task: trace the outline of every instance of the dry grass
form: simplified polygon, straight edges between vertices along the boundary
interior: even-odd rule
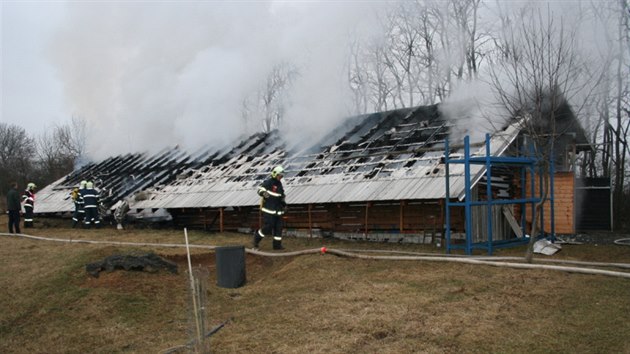
[[[316,254],[286,258],[274,258],[246,255],[247,284],[239,289],[225,289],[216,286],[214,253],[196,248],[193,252],[193,265],[209,270],[208,321],[210,327],[230,319],[226,326],[210,338],[211,351],[217,353],[249,352],[260,353],[566,353],[630,353],[630,281],[626,279],[534,270],[520,270],[446,263],[403,261],[363,260]],[[0,240],[0,288],[0,353],[157,353],[190,340],[188,276],[184,249],[57,243],[2,236]],[[65,238],[138,242],[183,243],[183,232],[176,230],[78,230],[53,225],[29,230],[29,234]],[[179,264],[180,274],[114,271],[101,273],[99,278],[89,277],[84,266],[113,254],[153,251]],[[575,246],[565,245],[563,250],[552,258],[596,261],[630,262],[630,246]],[[439,251],[427,246],[340,242],[332,240],[288,238],[284,243],[291,250],[319,247],[384,249],[422,252]],[[241,244],[249,246],[249,235],[229,234],[223,235],[189,232],[190,243],[216,245]],[[523,248],[499,250],[499,255],[523,255]],[[6,229],[6,215],[0,219],[0,228]],[[271,247],[270,240],[264,240],[263,250]]]

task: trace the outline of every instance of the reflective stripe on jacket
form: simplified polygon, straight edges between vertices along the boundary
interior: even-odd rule
[[[270,177],[263,182],[259,188],[258,193],[263,199],[261,207],[261,211],[269,214],[280,215],[284,214],[284,209],[286,206],[284,190],[281,181],[275,178]],[[264,198],[265,191],[269,196],[266,198]]]
[[[33,192],[29,190],[26,190],[23,195],[22,198],[25,207],[29,207],[33,208],[34,206],[35,196]]]
[[[85,189],[80,190],[80,199],[82,200],[84,209],[91,208],[95,208],[98,206],[99,202],[99,194],[98,190],[85,188]]]

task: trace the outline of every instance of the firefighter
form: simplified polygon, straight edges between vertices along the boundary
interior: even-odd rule
[[[258,249],[260,241],[268,235],[273,236],[273,250],[280,250],[285,249],[282,245],[282,234],[283,222],[282,218],[286,208],[285,195],[281,180],[283,179],[284,170],[282,166],[277,166],[273,168],[270,177],[263,182],[258,189],[258,194],[261,198],[261,210],[263,218],[263,224],[262,228],[255,232],[253,242],[254,249]]]
[[[73,214],[73,219],[72,228],[75,228],[78,223],[83,222],[85,216],[85,212],[83,206],[83,200],[81,197],[81,190],[86,188],[87,181],[81,181],[79,187],[74,188],[71,193],[71,197],[75,208]]]
[[[27,188],[22,196],[22,201],[24,208],[24,228],[29,228],[33,227],[34,207],[35,197],[35,193],[36,185],[32,182],[27,184]]]
[[[15,228],[15,233],[19,234],[21,233],[20,226],[20,217],[21,209],[20,196],[17,190],[18,186],[17,182],[12,182],[11,187],[7,194],[7,209],[9,217],[8,227],[9,229],[9,233],[14,233]]]
[[[98,207],[100,202],[99,197],[99,193],[94,187],[93,182],[89,181],[86,184],[86,188],[80,190],[80,197],[82,201],[84,210],[85,216],[84,224],[86,228],[90,228],[93,224],[96,228],[100,228],[100,221]]]

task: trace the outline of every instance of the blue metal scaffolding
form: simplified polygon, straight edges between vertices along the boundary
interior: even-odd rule
[[[492,233],[492,205],[521,204],[521,223],[522,235],[525,235],[526,205],[531,204],[532,216],[534,212],[535,204],[541,201],[541,198],[535,197],[535,177],[537,161],[534,157],[499,157],[491,156],[490,141],[490,135],[486,134],[485,144],[486,148],[486,155],[482,157],[471,157],[469,137],[464,137],[464,159],[450,159],[448,138],[445,142],[445,164],[446,186],[445,221],[446,231],[446,252],[450,253],[452,249],[464,249],[467,255],[471,255],[473,249],[485,249],[490,256],[495,248],[509,247],[526,243],[530,240],[525,237],[518,237],[508,240],[494,241]],[[517,199],[494,199],[492,195],[491,174],[493,164],[507,165],[520,167],[524,193],[526,186],[526,173],[530,172],[530,197]],[[488,237],[487,241],[472,243],[472,206],[487,206],[487,231]],[[450,177],[449,164],[464,164],[464,181],[465,197],[463,202],[450,201]],[[465,227],[466,239],[464,244],[451,244],[451,214],[450,208],[454,206],[464,207],[465,213]],[[486,200],[473,201],[472,196],[470,165],[485,165],[486,172]],[[554,191],[553,186],[553,161],[550,170],[551,186],[549,199],[551,203],[551,235],[555,234],[553,198]],[[542,182],[543,174],[539,172],[540,182],[540,195],[542,195]],[[541,217],[541,225],[545,224]],[[543,227],[540,231],[544,234]],[[529,156],[533,155],[530,150]]]

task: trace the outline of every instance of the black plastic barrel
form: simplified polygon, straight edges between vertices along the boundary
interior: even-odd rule
[[[246,279],[245,264],[245,250],[244,246],[224,246],[215,248],[217,280],[217,286],[225,288],[237,288],[245,284]]]

